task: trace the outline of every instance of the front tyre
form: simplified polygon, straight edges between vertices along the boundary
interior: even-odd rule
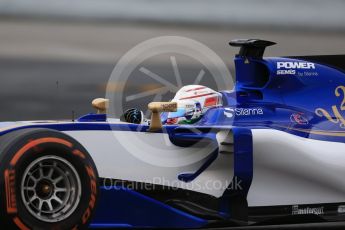
[[[20,229],[83,229],[87,227],[92,217],[97,202],[98,192],[98,176],[96,168],[91,158],[85,149],[76,141],[70,137],[64,134],[53,130],[45,129],[29,129],[12,132],[0,138],[0,183],[1,187],[0,194],[1,200],[0,221],[3,226],[10,227],[14,226]]]

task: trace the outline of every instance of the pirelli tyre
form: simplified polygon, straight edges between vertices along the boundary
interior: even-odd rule
[[[30,229],[83,229],[87,228],[96,207],[98,194],[98,176],[95,164],[85,149],[79,143],[63,133],[57,131],[46,129],[27,129],[25,130],[18,130],[0,137],[0,183],[1,187],[0,194],[0,217],[1,229],[11,229],[15,228],[23,230]]]

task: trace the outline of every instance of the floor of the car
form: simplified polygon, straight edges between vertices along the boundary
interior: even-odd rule
[[[226,230],[305,230],[328,229],[332,230],[341,229],[345,229],[345,221],[340,221],[342,222],[336,222],[316,223],[294,224],[271,225],[253,226],[230,227],[221,227],[217,228],[213,227],[209,228],[203,228],[205,229]]]

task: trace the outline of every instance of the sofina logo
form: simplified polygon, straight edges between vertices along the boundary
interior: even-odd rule
[[[337,97],[341,97],[342,99],[340,106],[335,105],[331,106],[332,112],[332,113],[329,112],[325,109],[321,108],[317,108],[315,111],[316,114],[321,117],[326,117],[328,121],[329,121],[335,124],[339,124],[340,128],[345,128],[345,118],[342,116],[340,112],[341,111],[345,111],[345,86],[338,86],[335,90],[335,96]]]
[[[293,207],[292,205],[292,215],[303,215],[307,214],[322,215],[324,214],[324,207],[319,207],[311,208],[309,207],[301,208],[300,209],[298,205],[294,205]]]

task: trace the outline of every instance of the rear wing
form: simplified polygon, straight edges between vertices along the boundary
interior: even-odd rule
[[[238,39],[230,41],[229,45],[232,46],[237,47],[241,47],[240,50],[239,54],[236,56],[245,57],[250,57],[260,59],[262,58],[266,47],[271,46],[277,44],[274,42],[257,39]]]

